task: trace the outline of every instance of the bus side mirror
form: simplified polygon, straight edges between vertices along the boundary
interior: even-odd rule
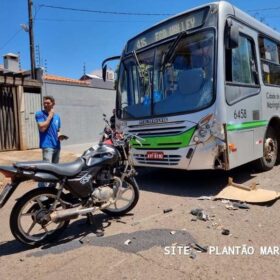
[[[113,56],[115,57],[110,57],[106,59],[102,62],[102,77],[104,82],[106,81],[107,77],[107,64],[106,64],[108,61],[120,59],[122,57],[120,56]]]
[[[106,81],[107,75],[107,65],[105,64],[102,69],[102,76],[104,83]]]
[[[233,23],[231,19],[228,19],[227,22],[226,27],[225,38],[226,48],[229,49],[233,49],[238,47],[239,45],[239,29],[237,25]]]

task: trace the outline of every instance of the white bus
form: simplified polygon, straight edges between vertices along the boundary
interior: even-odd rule
[[[280,34],[227,2],[221,1],[194,8],[159,23],[128,41],[120,58],[116,88],[117,92],[116,105],[116,129],[134,133],[145,139],[141,145],[133,142],[133,158],[136,166],[157,167],[191,170],[212,169],[221,169],[228,170],[255,160],[261,170],[270,170],[279,159],[280,137]],[[106,73],[106,63],[110,58],[103,61],[104,73]]]

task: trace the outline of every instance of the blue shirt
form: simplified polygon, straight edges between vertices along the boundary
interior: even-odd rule
[[[47,148],[60,149],[60,142],[58,139],[58,132],[60,128],[61,124],[61,122],[60,118],[58,114],[55,114],[50,122],[49,127],[43,132],[39,131],[40,141],[40,148],[45,149],[43,148]],[[47,120],[48,114],[46,111],[43,110],[41,111],[36,112],[35,117],[37,123],[39,123],[43,122]]]

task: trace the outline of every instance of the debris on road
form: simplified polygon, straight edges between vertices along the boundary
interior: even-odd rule
[[[235,206],[231,203],[227,204],[224,206],[229,210],[238,210],[238,208],[237,207],[233,207]]]
[[[170,212],[174,210],[171,208],[166,208],[168,209],[164,209],[163,212],[164,214]]]
[[[131,240],[129,239],[124,242],[125,245],[129,245],[131,242]]]
[[[222,229],[222,233],[221,231],[222,235],[229,235],[230,234],[230,230],[226,229]]]
[[[119,219],[114,220],[116,221],[116,223],[128,224],[126,222]]]
[[[234,207],[241,209],[250,209],[250,207],[244,202],[233,202],[232,206],[233,204],[233,208]]]
[[[256,183],[252,183],[251,186],[248,186],[241,184],[234,183],[232,178],[230,177],[229,176],[228,184],[224,189],[215,196],[215,199],[228,199],[238,201],[242,201],[250,203],[260,203],[269,202],[277,199],[280,198],[280,193],[275,191],[268,190],[257,188]]]
[[[191,250],[190,257],[191,259],[195,259],[196,258],[196,254],[192,251]]]
[[[175,231],[170,231],[170,234],[173,235],[177,232]]]
[[[204,253],[208,251],[208,247],[206,246],[202,246],[197,243],[190,243],[189,246],[194,249],[200,252],[203,252]]]
[[[200,200],[210,200],[214,199],[210,196],[201,196],[196,199]]]
[[[231,210],[245,209],[247,210],[251,208],[244,202],[232,202],[229,200],[223,200],[222,203],[224,203],[226,208],[226,209]]]
[[[190,213],[195,216],[200,220],[207,221],[209,220],[209,216],[208,215],[203,209],[197,208],[196,209],[192,209]]]

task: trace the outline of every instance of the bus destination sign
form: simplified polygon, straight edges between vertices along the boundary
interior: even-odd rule
[[[141,48],[179,33],[203,25],[209,8],[204,8],[192,13],[186,14],[170,20],[157,26],[152,28],[129,41],[127,45],[127,51],[128,53]]]

